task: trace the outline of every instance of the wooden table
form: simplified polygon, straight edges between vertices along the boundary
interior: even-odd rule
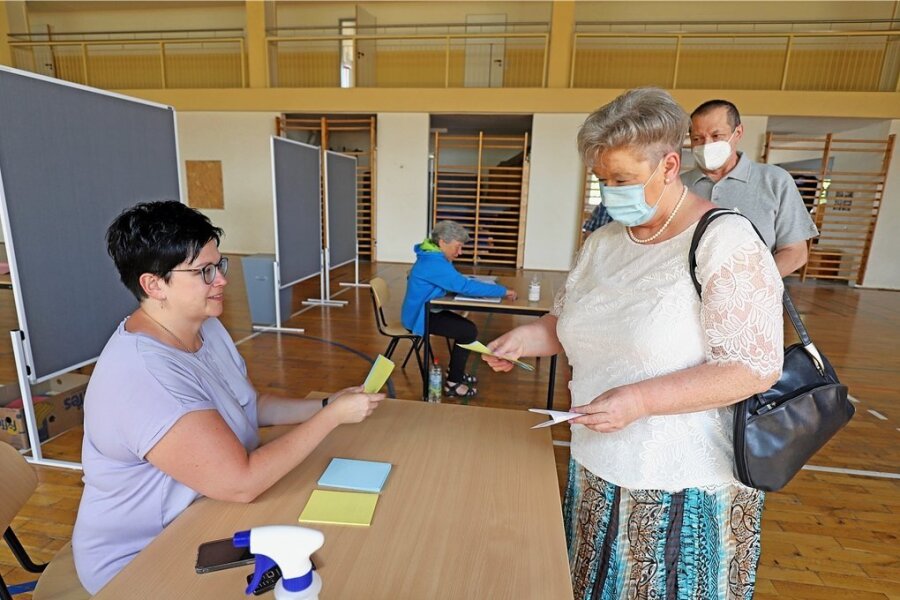
[[[388,600],[528,598],[562,600],[572,598],[554,456],[549,429],[529,430],[544,418],[529,412],[387,399],[372,416],[361,424],[338,427],[301,465],[249,505],[202,499],[193,504],[97,595],[97,599],[181,598],[200,599],[241,598],[253,565],[200,575],[193,572],[197,548],[202,542],[231,536],[236,531],[267,524],[294,524],[332,456],[387,461],[393,465],[370,527],[315,526],[325,533],[325,545],[313,556],[324,583],[321,600],[383,599]]]
[[[528,301],[528,289],[531,279],[531,275],[521,273],[511,276],[498,276],[497,283],[517,292],[517,298],[514,302],[504,299],[500,303],[490,302],[464,301],[455,300],[455,295],[435,299],[425,304],[423,374],[423,401],[428,397],[428,368],[431,363],[430,328],[430,313],[435,310],[448,310],[497,313],[540,317],[550,312],[558,289],[565,284],[566,273],[542,274],[539,278],[541,282],[541,296],[537,302]],[[552,355],[550,362],[550,367],[546,408],[549,410],[553,409],[557,355]]]

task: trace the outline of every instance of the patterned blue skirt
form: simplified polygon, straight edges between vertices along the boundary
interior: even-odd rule
[[[632,490],[616,486],[592,474],[574,460],[570,460],[564,517],[575,600],[657,599],[662,600],[704,600],[733,599],[748,600],[752,597],[760,551],[760,531],[764,492],[734,484],[711,491],[691,487],[675,493],[652,490]]]

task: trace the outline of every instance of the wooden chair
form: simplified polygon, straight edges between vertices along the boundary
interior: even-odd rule
[[[90,598],[89,594],[83,589],[76,575],[70,543],[65,545],[48,564],[37,564],[33,562],[11,528],[12,520],[25,504],[36,489],[38,481],[35,471],[19,453],[18,451],[8,444],[0,442],[0,480],[3,484],[0,488],[0,529],[4,529],[3,537],[23,569],[29,572],[41,574],[32,596],[34,600],[82,600]],[[0,579],[0,600],[11,600],[12,596],[1,576]]]
[[[391,358],[400,340],[408,339],[412,345],[402,364],[401,369],[405,367],[411,355],[415,353],[420,372],[425,372],[419,350],[422,344],[422,338],[408,330],[400,322],[388,322],[384,314],[384,307],[390,300],[390,293],[386,281],[378,276],[369,281],[371,294],[377,327],[381,334],[391,339],[384,353],[385,358]]]

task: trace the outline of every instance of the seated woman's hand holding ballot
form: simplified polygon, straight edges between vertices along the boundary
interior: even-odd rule
[[[74,561],[84,589],[95,594],[199,496],[234,502],[251,502],[299,464],[339,425],[361,422],[375,410],[384,394],[364,393],[362,386],[344,389],[323,400],[298,400],[257,393],[248,378],[246,365],[218,316],[222,315],[228,260],[217,248],[223,230],[213,226],[207,217],[177,201],[142,203],[118,215],[107,231],[107,246],[122,282],[137,299],[138,307],[118,325],[98,359],[85,396],[83,452],[84,490],[73,534]],[[296,424],[295,428],[260,448],[258,426]]]

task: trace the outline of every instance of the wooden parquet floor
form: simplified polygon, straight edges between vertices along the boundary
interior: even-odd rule
[[[894,478],[805,469],[781,492],[768,494],[763,526],[763,547],[756,597],[761,600],[787,599],[900,600],[900,467],[900,355],[896,339],[900,338],[900,293],[793,281],[789,287],[817,345],[825,352],[859,404],[855,420],[811,461],[814,467],[894,474]],[[351,280],[349,268],[335,271],[332,290],[350,303],[342,308],[307,308],[287,325],[306,328],[303,336],[252,333],[239,258],[234,257],[223,320],[247,362],[252,379],[260,390],[304,397],[310,390],[331,390],[360,383],[368,371],[367,359],[383,351],[388,341],[376,332],[369,292],[367,288],[340,288],[336,282]],[[69,540],[81,492],[80,472],[51,468],[38,468],[40,487],[14,522],[14,528],[34,558],[45,560]],[[495,375],[474,359],[470,364],[479,376],[479,395],[471,404],[520,410],[545,405],[548,361],[540,361],[537,372]],[[383,264],[361,265],[361,278],[377,275],[387,280],[393,293],[390,309],[398,315],[409,265]],[[528,318],[472,313],[482,340],[487,341]],[[82,432],[73,430],[44,445],[45,456],[78,460]],[[418,399],[422,385],[413,361],[404,371],[397,371],[391,381],[396,398]],[[20,569],[4,544],[0,543],[0,574],[11,585],[35,580],[35,576]],[[0,331],[17,328],[12,292],[0,289]],[[10,344],[0,341],[0,383],[14,384],[16,380]],[[566,408],[568,367],[562,358],[557,376],[555,406]],[[295,310],[301,310],[300,301],[317,294],[317,282],[305,282],[294,293]],[[555,448],[561,491],[565,484],[568,448],[561,444]],[[567,428],[555,427],[554,438],[563,444],[569,439]],[[447,365],[446,346],[434,344],[441,363]],[[402,360],[407,346],[403,342],[394,357]],[[16,598],[31,598],[26,592]]]

